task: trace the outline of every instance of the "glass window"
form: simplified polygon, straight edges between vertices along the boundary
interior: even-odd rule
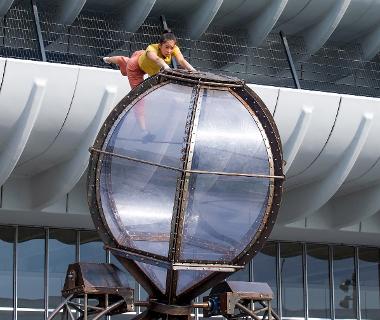
[[[0,227],[0,307],[13,307],[13,249],[15,237],[15,228],[9,227]]]
[[[3,320],[13,320],[13,312],[11,311],[1,311],[0,309],[0,319]]]
[[[75,262],[76,246],[76,238],[77,232],[72,230],[56,229],[49,229],[49,269],[48,267],[49,274],[49,282],[48,280],[49,288],[49,308],[53,309],[57,307],[61,301],[61,291],[63,287],[68,266],[70,264]]]
[[[343,246],[335,246],[333,256],[334,289],[335,319],[356,319],[356,293],[357,295],[356,286],[356,277],[354,263],[354,257],[355,255],[353,247]]]
[[[45,312],[37,311],[18,311],[17,314],[17,320],[45,320],[44,313]]]
[[[106,253],[103,247],[103,243],[100,239],[98,234],[94,231],[80,231],[80,262],[106,263]]]
[[[283,320],[292,317],[304,317],[304,299],[303,276],[302,246],[301,244],[295,243],[280,243],[280,265],[281,287],[282,311]]]
[[[122,245],[150,252],[164,256],[168,255],[171,224],[177,181],[181,174],[177,171],[163,169],[158,167],[105,155],[102,168],[100,189],[103,209],[109,227],[114,236]],[[146,95],[121,116],[108,137],[103,148],[107,151],[177,168],[182,168],[182,150],[184,146],[185,129],[191,98],[192,88],[171,84],[160,87]]]
[[[278,308],[277,303],[277,259],[277,244],[273,242],[267,242],[264,246],[262,250],[253,258],[253,280],[256,282],[264,282],[268,284],[271,288],[273,292],[273,296],[272,305],[277,312]]]
[[[368,320],[375,320],[379,319],[380,311],[380,250],[376,248],[359,248],[359,271],[361,311],[361,318]]]
[[[243,281],[248,282],[250,279],[250,274],[249,276],[250,270],[250,264],[247,264],[244,268],[234,273],[226,279],[232,281]]]
[[[18,297],[17,304],[19,308],[33,308],[44,309],[44,265],[45,243],[45,230],[41,228],[35,228],[19,227],[18,232],[17,257],[17,286]],[[22,312],[18,311],[21,318],[23,317]],[[34,317],[34,313],[30,313],[30,317]]]
[[[327,319],[331,319],[330,300],[329,269],[329,247],[324,245],[307,244],[307,272],[308,292],[308,296],[309,318]]]
[[[252,239],[260,225],[267,206],[269,179],[248,177],[226,176],[207,174],[191,174],[189,182],[189,199],[185,214],[184,233],[184,239],[182,243],[181,258],[187,260],[211,260],[229,262],[241,252]],[[240,101],[227,90],[205,90],[200,95],[201,102],[200,109],[199,123],[195,133],[194,155],[192,161],[192,170],[246,173],[269,174],[269,164],[267,150],[261,133],[253,117]]]

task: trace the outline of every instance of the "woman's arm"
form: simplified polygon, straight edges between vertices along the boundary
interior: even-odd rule
[[[194,67],[184,58],[181,52],[180,52],[176,54],[175,57],[178,63],[185,69],[191,71],[196,71]]]
[[[153,61],[160,67],[166,69],[170,69],[170,68],[165,62],[162,58],[158,57],[158,56],[155,52],[151,51],[147,51],[146,55],[147,57],[148,58]]]

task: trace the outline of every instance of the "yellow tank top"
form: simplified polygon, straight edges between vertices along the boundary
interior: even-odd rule
[[[151,51],[156,53],[158,57],[162,58],[165,62],[165,63],[170,64],[171,62],[172,56],[176,56],[179,52],[180,54],[180,49],[176,45],[171,55],[167,57],[165,57],[162,55],[158,44],[150,44],[146,49],[144,53],[139,57],[138,62],[140,69],[146,73],[150,76],[157,74],[160,70],[160,67],[153,61],[147,57],[147,51]]]

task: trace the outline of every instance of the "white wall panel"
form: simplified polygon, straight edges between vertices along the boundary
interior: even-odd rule
[[[45,93],[38,117],[32,130],[25,148],[18,163],[18,166],[38,156],[45,151],[53,142],[59,133],[67,115],[73,95],[79,67],[47,63],[38,63],[31,61],[8,59],[7,62],[3,83],[0,94],[0,108],[6,110],[0,118],[0,146],[8,138],[27,104],[28,99],[36,79],[46,82]],[[23,174],[30,174],[27,171],[19,172]]]
[[[294,180],[299,181],[298,178],[292,180],[292,178],[305,171],[315,160],[323,149],[333,127],[339,104],[340,97],[335,94],[302,90],[289,89],[281,88],[280,91],[276,111],[274,117],[278,127],[284,148],[284,153],[286,153],[288,148],[287,144],[291,142],[292,135],[299,130],[300,120],[301,122],[303,110],[311,110],[311,119],[302,143],[298,151],[290,168],[286,168],[287,172],[287,186],[289,187]]]

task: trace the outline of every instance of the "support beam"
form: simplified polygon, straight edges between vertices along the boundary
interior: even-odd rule
[[[0,154],[0,186],[4,184],[11,174],[17,163],[25,147],[40,110],[46,89],[46,80],[40,79],[35,79],[32,86],[26,105],[20,117],[12,130],[11,136],[2,150]]]
[[[335,0],[332,8],[329,11],[327,15],[322,18],[319,22],[308,29],[304,32],[302,34],[305,40],[306,50],[307,54],[312,54],[319,50],[326,42],[334,31],[343,17],[351,1],[352,0]]]
[[[376,28],[366,35],[361,42],[362,49],[363,53],[363,58],[366,60],[370,60],[376,56],[379,51],[380,53],[380,23],[379,23]]]
[[[38,41],[40,49],[41,56],[41,60],[45,62],[47,61],[46,58],[45,48],[44,45],[41,28],[38,11],[36,3],[36,0],[32,0],[32,5],[35,23]]]
[[[349,174],[357,159],[366,141],[372,124],[373,114],[369,113],[365,113],[350,144],[344,153],[340,161],[327,172],[322,180],[293,190],[285,194],[284,200],[277,221],[278,225],[285,225],[306,217],[315,212],[331,199],[341,186]]]
[[[223,0],[203,0],[200,5],[194,8],[194,12],[190,13],[187,22],[187,30],[189,30],[189,34],[190,38],[195,39],[199,39],[207,29],[211,23],[217,13],[223,2]]]
[[[7,14],[7,13],[12,5],[14,1],[15,0],[2,0],[0,3],[0,16],[2,17]]]
[[[106,87],[97,112],[90,126],[87,130],[82,140],[79,144],[77,150],[72,158],[33,177],[31,182],[32,198],[32,208],[35,210],[40,210],[47,207],[66,194],[72,189],[79,180],[87,168],[89,156],[88,148],[92,145],[98,131],[108,113],[109,106],[114,104],[117,90],[114,86]]]
[[[285,174],[290,169],[291,165],[299,150],[305,137],[311,122],[313,107],[303,106],[302,111],[300,114],[296,124],[288,140],[284,146],[284,160],[286,161]]]
[[[287,39],[285,35],[282,31],[280,31],[280,35],[284,46],[287,58],[292,75],[295,86],[295,88],[299,89],[301,88],[300,85],[298,77],[293,60],[289,47]]]
[[[285,7],[289,0],[271,0],[261,14],[250,23],[248,24],[249,44],[252,46],[260,46],[261,44],[270,32],[274,26],[281,15]]]

